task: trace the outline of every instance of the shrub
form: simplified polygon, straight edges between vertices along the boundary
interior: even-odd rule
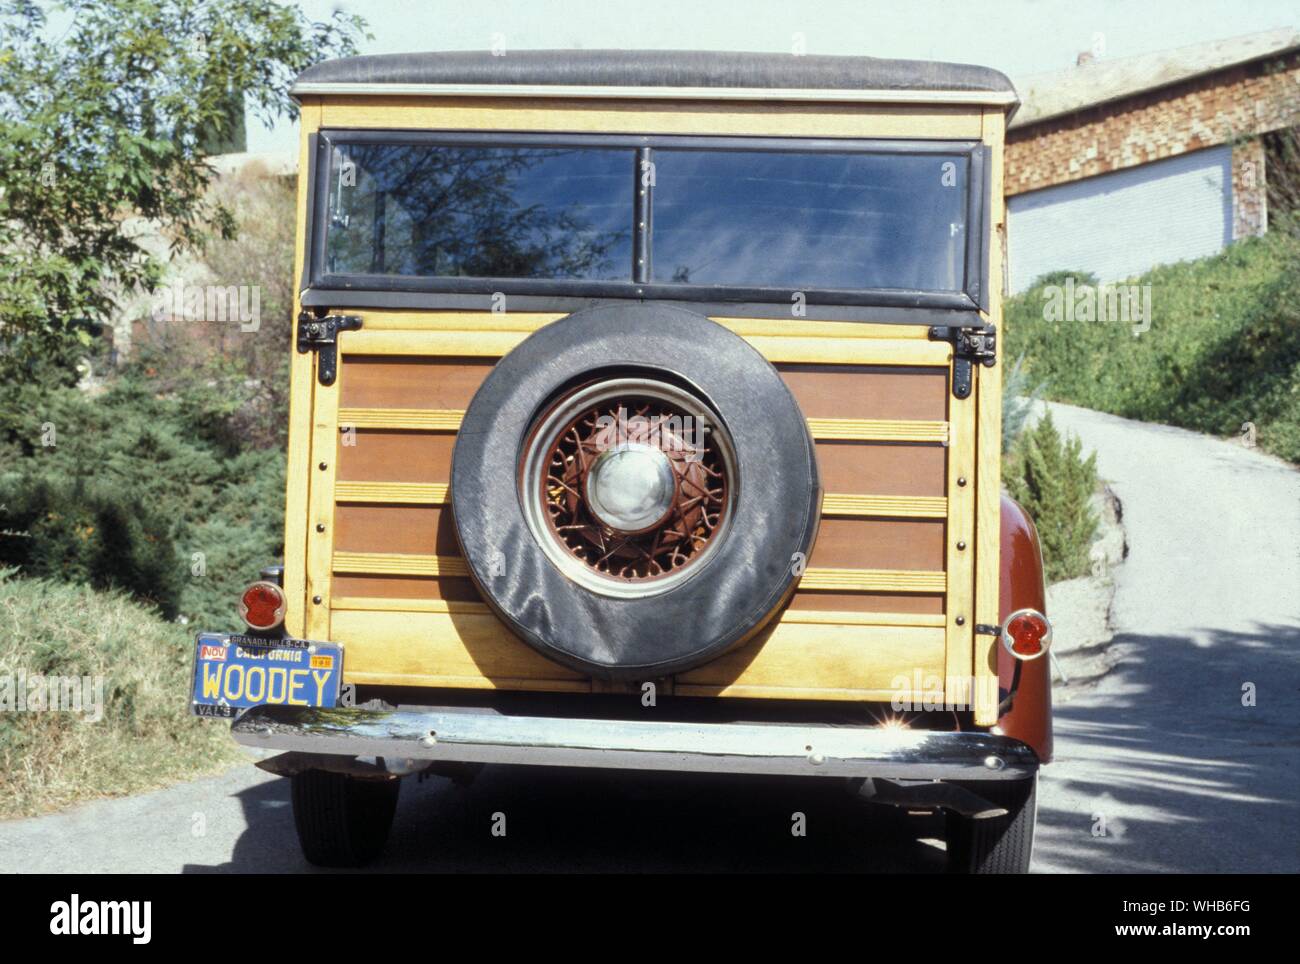
[[[230,739],[228,728],[189,715],[186,697],[190,684],[194,636],[119,592],[104,593],[58,581],[14,578],[14,573],[0,569],[0,675],[0,699],[17,700],[16,687],[23,683],[26,697],[34,677],[90,677],[102,681],[102,716],[50,711],[0,712],[0,819],[41,813],[84,800],[139,792],[222,768],[244,757]]]
[[[1084,575],[1089,571],[1089,550],[1099,522],[1090,502],[1098,483],[1094,454],[1082,459],[1081,442],[1076,438],[1063,441],[1048,412],[1036,424],[1021,435],[1009,460],[1004,480],[1009,492],[1028,512],[1035,522],[1042,544],[1047,581],[1052,582]]]
[[[179,610],[181,587],[180,571],[168,523],[148,506],[135,501],[123,490],[106,488],[83,479],[58,480],[35,476],[0,479],[0,565],[19,567],[26,575],[43,578],[59,578],[103,589],[121,589],[157,606],[167,618],[173,618]]]
[[[240,628],[233,604],[242,585],[255,577],[260,567],[281,557],[284,495],[284,454],[281,450],[242,449],[223,427],[229,406],[241,404],[242,395],[228,394],[197,373],[189,390],[163,394],[156,382],[137,373],[113,379],[98,397],[59,384],[16,387],[0,412],[0,499],[15,516],[2,528],[30,533],[21,548],[16,537],[0,536],[0,555],[30,575],[117,586],[159,606],[166,615],[180,614],[213,630]]]

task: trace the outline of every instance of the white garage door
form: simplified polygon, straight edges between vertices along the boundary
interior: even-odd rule
[[[1207,256],[1224,248],[1232,239],[1231,180],[1231,146],[1221,146],[1008,198],[1010,290],[1020,292],[1045,273],[1066,268],[1094,273],[1102,281],[1118,281],[1138,275],[1155,265]]]

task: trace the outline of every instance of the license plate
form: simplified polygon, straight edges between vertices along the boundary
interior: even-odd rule
[[[335,707],[339,696],[342,676],[343,648],[341,643],[288,639],[270,640],[235,634],[202,633],[197,636],[193,677],[192,710],[195,715],[230,718],[245,708],[263,705],[285,705],[315,707]]]

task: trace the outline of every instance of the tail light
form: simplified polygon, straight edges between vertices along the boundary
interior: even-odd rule
[[[1033,609],[1022,609],[1011,614],[1003,624],[1001,634],[1001,639],[1008,652],[1018,660],[1030,660],[1038,658],[1048,651],[1051,642],[1052,632],[1051,623],[1045,615]]]
[[[239,615],[250,629],[262,631],[274,629],[282,623],[285,615],[286,605],[285,597],[281,589],[270,581],[259,581],[253,583],[246,588],[240,598],[239,607]]]

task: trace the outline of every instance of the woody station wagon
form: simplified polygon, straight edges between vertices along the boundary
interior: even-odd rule
[[[284,752],[260,765],[290,778],[297,830],[307,859],[326,866],[363,864],[384,847],[403,775],[461,774],[490,763],[832,777],[871,803],[945,813],[949,864],[965,872],[1026,871],[1032,848],[1037,770],[1052,754],[1042,558],[1031,520],[1000,491],[1003,136],[1017,96],[1005,77],[984,67],[864,58],[727,53],[566,51],[369,56],[322,63],[297,79],[302,131],[298,202],[298,317],[292,371],[285,557],[241,596],[246,634],[199,634],[192,699],[196,713],[230,718],[238,742]]]

